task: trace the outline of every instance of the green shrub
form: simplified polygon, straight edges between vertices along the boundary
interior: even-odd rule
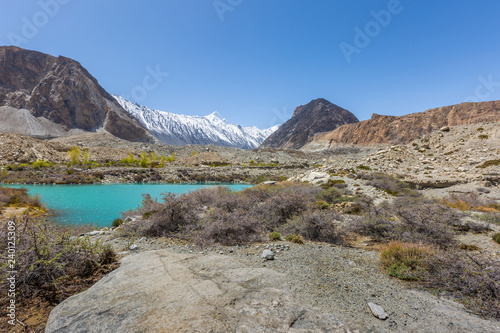
[[[269,240],[273,241],[278,240],[278,241],[281,240],[281,234],[278,232],[271,232],[269,235]]]
[[[120,218],[115,218],[117,219],[114,219],[112,223],[112,227],[117,227],[124,223],[124,220]]]
[[[42,159],[34,162],[32,162],[32,166],[34,169],[38,169],[44,167],[48,167],[52,166],[52,163],[48,162],[49,161],[45,161]]]
[[[500,233],[495,233],[492,237],[493,240],[499,244],[500,244]]]
[[[134,158],[134,156],[132,152],[131,152],[130,151],[128,157],[125,158],[120,161],[120,163],[129,164],[135,164],[139,162]]]
[[[484,134],[482,134],[478,136],[478,138],[484,140],[489,138],[489,136]]]
[[[299,235],[290,235],[286,237],[285,240],[288,241],[298,244],[303,244],[304,242],[303,238]]]
[[[368,166],[362,165],[358,165],[357,168],[363,170],[370,170],[372,169]]]

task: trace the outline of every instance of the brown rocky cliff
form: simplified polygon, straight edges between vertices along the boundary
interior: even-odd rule
[[[491,101],[493,102],[465,103],[432,109],[419,113],[415,113],[403,116],[384,116],[373,114],[372,118],[361,122],[342,126],[330,132],[316,135],[312,141],[312,145],[321,146],[327,148],[332,145],[337,144],[353,144],[366,145],[387,143],[400,144],[404,144],[445,126],[454,126],[471,124],[485,122],[500,122],[500,101]]]
[[[79,129],[86,131],[94,131],[102,127],[112,134],[121,138],[134,141],[151,141],[152,137],[146,129],[136,120],[128,115],[114,99],[98,83],[78,62],[62,56],[54,57],[43,53],[26,50],[16,47],[0,47],[0,106],[8,106],[18,109],[27,109],[35,117],[43,117],[57,124],[61,125],[64,130]]]
[[[286,122],[275,132],[264,141],[260,148],[271,148],[294,149],[299,149],[306,144],[313,138],[315,134],[323,132],[331,131],[342,125],[359,122],[359,120],[350,112],[321,98],[312,101],[306,105],[303,105],[296,108],[291,119]]]

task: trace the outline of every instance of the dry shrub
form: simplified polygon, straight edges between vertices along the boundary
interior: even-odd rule
[[[197,226],[191,233],[192,240],[201,245],[207,245],[217,243],[224,245],[229,245],[244,244],[252,242],[260,241],[262,237],[262,229],[260,221],[256,219],[253,215],[246,210],[237,210],[230,212],[225,211],[217,207],[211,211]]]
[[[27,188],[20,188],[18,189],[6,187],[0,187],[0,207],[13,206],[32,207],[43,208],[39,196],[29,196]]]
[[[339,230],[338,226],[341,220],[340,216],[330,211],[314,211],[310,212],[306,212],[293,218],[281,228],[282,232],[289,235],[300,235],[306,239],[312,241],[326,242],[332,244],[345,244],[343,233]]]
[[[419,193],[411,189],[409,184],[398,179],[388,174],[380,172],[375,172],[371,173],[361,173],[357,176],[362,179],[367,180],[367,184],[377,188],[391,195],[396,196],[419,196]]]
[[[499,206],[496,200],[491,199],[487,198],[481,196],[475,192],[470,192],[468,193],[458,193],[452,194],[443,200],[443,203],[449,207],[465,211],[474,209],[477,210],[488,212],[488,211],[493,212],[498,210]]]
[[[287,220],[306,211],[314,202],[314,196],[305,196],[301,193],[295,192],[288,192],[277,193],[262,203],[256,206],[254,212],[263,222],[268,230],[273,230],[286,223]]]
[[[143,214],[144,220],[142,224],[138,225],[140,234],[147,236],[160,237],[171,236],[184,230],[189,224],[195,224],[198,220],[200,216],[196,213],[199,211],[199,207],[191,204],[189,200],[185,200],[186,196],[182,195],[179,196],[173,193],[167,193],[162,196],[163,202],[160,204],[151,200],[145,196],[146,203],[148,210]]]
[[[449,209],[432,201],[419,197],[405,197],[396,198],[390,205],[386,203],[376,207],[372,207],[371,211],[362,218],[354,220],[349,227],[349,230],[359,234],[372,237],[375,241],[382,241],[397,240],[405,242],[420,242],[424,244],[437,246],[442,248],[446,248],[454,243],[452,226],[460,224],[460,216]]]
[[[424,281],[426,287],[430,287],[435,289],[448,292],[466,306],[481,315],[485,317],[500,319],[500,263],[497,259],[495,261],[480,254],[473,255],[460,251],[458,252],[437,252],[427,260],[427,273]]]
[[[114,263],[116,259],[113,251],[99,242],[93,242],[86,237],[80,237],[72,238],[70,232],[48,222],[33,219],[25,215],[12,220],[16,226],[16,269],[19,273],[16,280],[16,289],[20,296],[25,299],[37,297],[41,297],[52,303],[56,303],[67,297],[76,289],[81,289],[81,286],[87,284],[86,280],[102,269],[106,269],[104,266]],[[5,220],[0,223],[1,227],[0,234],[0,248],[7,249],[7,224],[10,222]],[[3,264],[0,268],[1,281],[5,279],[9,270],[7,266]]]
[[[427,245],[412,243],[408,243],[397,241],[393,241],[380,247],[381,255],[381,263],[387,271],[389,275],[404,280],[421,280],[425,274],[427,267],[426,259],[435,251],[431,247]]]
[[[322,200],[330,204],[335,204],[343,202],[352,202],[353,198],[352,193],[345,188],[330,187],[321,191],[321,192],[316,195],[317,200]]]

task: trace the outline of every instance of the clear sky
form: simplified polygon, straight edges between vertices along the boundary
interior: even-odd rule
[[[191,115],[206,115],[216,110],[230,122],[264,128],[286,121],[297,106],[321,97],[351,111],[361,120],[370,118],[372,114],[400,115],[471,100],[482,101],[500,99],[500,0],[355,0],[165,0],[161,1],[113,0],[0,0],[0,45],[14,45],[55,55],[63,55],[79,61],[107,91],[155,109]]]

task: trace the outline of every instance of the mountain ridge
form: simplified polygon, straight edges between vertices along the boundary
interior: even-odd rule
[[[373,114],[371,118],[358,123],[341,126],[330,132],[317,134],[303,149],[327,149],[339,144],[371,145],[382,144],[405,144],[436,130],[448,126],[468,125],[470,124],[488,122],[500,122],[500,101],[488,101],[490,102],[464,103],[430,109],[423,112],[419,112],[400,116],[389,116]]]
[[[360,121],[351,112],[336,105],[323,98],[313,100],[305,105],[298,106],[289,120],[280,126],[280,128],[268,137],[259,148],[299,149],[309,142],[317,134],[323,132],[330,131],[344,124],[355,123]]]
[[[206,116],[190,116],[164,111],[156,110],[128,101],[120,96],[112,95],[117,101],[130,115],[134,117],[145,127],[150,131],[155,138],[167,144],[176,145],[201,144],[240,148],[243,149],[252,149],[256,148],[273,132],[279,127],[277,126],[262,130],[255,126],[249,127],[234,124],[230,124],[216,111]]]
[[[1,46],[0,51],[0,117],[2,121],[1,132],[14,132],[33,136],[48,137],[69,135],[75,132],[87,132],[106,131],[113,135],[126,140],[149,142],[155,140],[141,124],[127,114],[99,84],[97,80],[78,62],[63,56],[56,57],[40,52],[28,50],[13,46]],[[14,110],[27,110],[18,113]]]

